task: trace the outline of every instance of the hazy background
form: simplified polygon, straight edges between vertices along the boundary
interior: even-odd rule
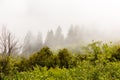
[[[8,28],[19,37],[21,38],[24,37],[27,32],[27,31],[31,30],[35,35],[38,31],[42,32],[44,38],[48,30],[52,29],[55,30],[59,25],[62,27],[64,35],[65,34],[67,34],[67,31],[71,24],[76,25],[78,25],[83,29],[87,31],[91,30],[92,34],[96,35],[96,33],[100,34],[101,37],[116,40],[120,40],[119,33],[120,35],[120,0],[0,0],[0,26],[1,28],[3,24],[7,26],[7,28]]]

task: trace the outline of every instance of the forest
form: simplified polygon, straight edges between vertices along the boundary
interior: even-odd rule
[[[83,39],[84,33],[77,27],[71,26],[66,37],[62,34],[62,30],[60,26],[56,30],[55,34],[51,29],[47,34],[45,40],[43,40],[41,32],[40,34],[39,32],[37,37],[31,35],[33,34],[29,31],[26,35],[22,44],[19,43],[19,39],[18,41],[15,36],[8,30],[4,27],[3,28],[0,35],[0,80],[120,80],[120,44],[116,43],[100,41],[93,40],[87,44],[86,45],[82,45],[83,41],[88,38]]]

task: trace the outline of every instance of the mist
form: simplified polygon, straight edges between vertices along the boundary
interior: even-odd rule
[[[118,0],[90,0],[92,1],[86,0],[63,0],[50,0],[52,1],[44,0],[35,0],[37,1],[29,0],[0,0],[0,25],[2,26],[3,24],[7,25],[8,28],[16,34],[16,35],[21,37],[27,33],[27,31],[31,30],[33,33],[37,34],[38,31],[42,32],[45,37],[47,32],[47,31],[51,29],[56,29],[58,25],[62,25],[61,26],[63,29],[63,33],[66,34],[67,34],[67,30],[68,30],[71,24],[88,27],[86,28],[90,29],[91,27],[92,29],[97,28],[97,30],[108,35],[111,34],[111,36],[114,36],[119,33],[119,29],[120,23],[119,24],[120,18],[120,4],[119,6],[120,1]],[[22,30],[22,34],[21,32]]]
[[[0,0],[0,29],[5,25],[20,41],[20,42],[24,44],[29,44],[25,43],[26,38],[31,41],[28,41],[35,49],[30,52],[33,52],[39,49],[38,48],[38,47],[49,46],[53,48],[66,47],[70,46],[71,45],[80,45],[82,44],[91,42],[93,40],[98,41],[102,41],[111,42],[109,41],[115,42],[119,42],[120,40],[119,34],[120,32],[120,9],[120,1],[118,0],[49,0],[34,0],[36,1],[30,0]],[[73,28],[70,27],[73,26]],[[71,28],[71,33],[70,31]],[[28,36],[30,37],[25,37]]]

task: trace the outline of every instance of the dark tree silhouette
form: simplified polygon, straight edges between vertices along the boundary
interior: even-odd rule
[[[54,46],[54,34],[52,30],[50,31],[48,31],[45,41],[45,44],[43,45],[47,46],[52,47]]]
[[[55,48],[57,46],[62,46],[64,42],[64,35],[62,34],[62,30],[60,26],[59,25],[55,33],[54,43],[55,45],[54,44]]]
[[[72,24],[68,32],[65,43],[68,44],[72,44],[77,43],[78,44],[79,40],[80,42],[81,36],[79,27],[76,26],[75,28]]]
[[[32,39],[34,39],[32,34],[31,31],[28,31],[28,32],[25,37],[24,40],[22,50],[22,54],[23,56],[27,56],[27,57],[33,52],[32,45]]]

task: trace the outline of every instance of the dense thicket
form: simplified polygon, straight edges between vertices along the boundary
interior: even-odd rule
[[[27,80],[38,79],[49,79],[47,80],[56,79],[61,79],[59,80],[68,79],[70,80],[75,79],[81,79],[90,80],[88,79],[95,80],[111,80],[120,79],[120,66],[119,68],[120,62],[120,46],[118,45],[114,45],[111,43],[107,44],[97,41],[99,42],[93,42],[87,46],[85,47],[83,47],[82,54],[78,53],[79,52],[73,53],[71,52],[67,49],[61,49],[57,51],[53,51],[48,47],[44,47],[40,50],[34,53],[28,58],[14,57],[10,56],[6,56],[0,55],[0,77],[1,79],[10,80],[16,79],[20,80],[23,79]]]

